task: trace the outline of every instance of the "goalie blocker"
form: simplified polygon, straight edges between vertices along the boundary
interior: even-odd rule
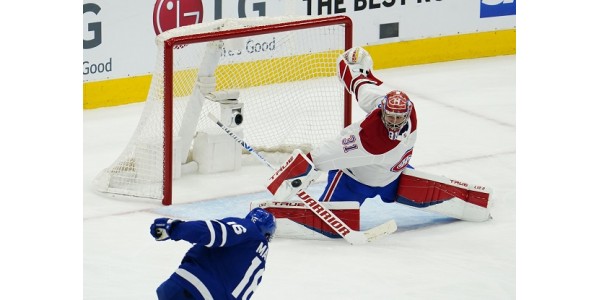
[[[275,197],[276,201],[287,201],[301,190],[305,190],[311,183],[319,177],[321,173],[315,170],[314,166],[311,160],[303,153],[299,149],[295,149],[290,157],[269,179],[267,184],[267,188]]]

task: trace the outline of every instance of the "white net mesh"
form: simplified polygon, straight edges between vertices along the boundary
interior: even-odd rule
[[[306,152],[324,140],[335,136],[344,125],[344,99],[343,88],[335,76],[336,59],[344,50],[344,25],[333,25],[271,33],[269,29],[283,23],[309,19],[288,17],[262,18],[224,19],[210,23],[181,27],[165,32],[157,37],[158,52],[155,70],[145,107],[136,130],[125,149],[116,161],[97,176],[95,183],[97,190],[104,193],[162,200],[164,186],[169,184],[170,180],[163,180],[163,169],[173,161],[174,167],[186,162],[188,150],[186,143],[194,133],[216,128],[207,116],[209,112],[216,116],[220,115],[220,106],[216,102],[200,100],[193,102],[196,79],[201,74],[212,74],[212,65],[219,61],[215,71],[216,91],[239,90],[239,102],[244,104],[243,127],[245,141],[258,151],[290,152],[297,147]],[[247,28],[255,26],[265,26],[263,32],[244,37],[222,39],[222,43],[192,42],[173,48],[173,132],[175,148],[173,157],[164,158],[165,138],[164,101],[164,41],[174,37],[186,37],[202,33],[224,34],[233,29]],[[191,122],[183,121],[186,114],[194,115]],[[216,58],[206,54],[212,51],[218,51]],[[222,48],[209,48],[219,44]]]

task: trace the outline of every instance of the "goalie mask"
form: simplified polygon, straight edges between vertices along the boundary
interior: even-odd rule
[[[251,220],[257,226],[259,230],[265,237],[269,242],[274,235],[276,228],[276,223],[275,218],[272,214],[261,208],[258,207],[251,210],[246,217],[246,219]]]
[[[389,138],[393,140],[397,139],[400,135],[403,128],[407,125],[413,106],[412,102],[405,93],[397,90],[387,93],[381,104],[382,116],[382,120],[388,132]]]

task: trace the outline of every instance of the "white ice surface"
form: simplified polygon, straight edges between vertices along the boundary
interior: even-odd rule
[[[423,171],[490,186],[494,189],[492,213],[493,220],[482,223],[463,222],[372,199],[367,200],[361,214],[363,227],[367,228],[394,218],[399,226],[398,232],[378,242],[362,246],[352,246],[342,240],[321,241],[277,239],[272,242],[265,275],[253,299],[386,299],[503,300],[516,298],[516,56],[501,56],[488,58],[465,60],[375,71],[378,77],[403,89],[415,103],[419,118],[419,134],[411,165]],[[155,217],[169,216],[187,219],[220,217],[246,214],[249,201],[265,198],[264,183],[271,170],[259,164],[246,167],[241,172],[185,177],[175,182],[175,196],[179,201],[168,207],[155,203],[119,200],[102,197],[92,191],[91,182],[94,176],[113,161],[124,148],[137,124],[143,104],[134,104],[83,111],[83,299],[155,299],[155,288],[174,271],[183,255],[190,246],[187,242],[155,242],[149,234],[149,226]],[[186,186],[202,184],[202,193],[187,190]],[[323,183],[313,185],[314,196],[318,196]],[[359,109],[354,108],[354,119],[361,117]]]

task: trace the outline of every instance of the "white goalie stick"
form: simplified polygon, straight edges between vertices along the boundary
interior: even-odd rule
[[[352,245],[365,244],[391,234],[397,230],[397,225],[394,220],[390,220],[382,224],[365,231],[359,231],[353,230],[342,220],[310,195],[302,190],[296,194],[306,206],[322,220],[326,223]],[[226,126],[219,121],[215,116],[209,113],[209,117],[222,129],[238,143],[262,162],[273,170],[277,169],[272,165],[249,145],[241,139]],[[296,187],[300,185],[300,182],[293,182],[292,185]]]

